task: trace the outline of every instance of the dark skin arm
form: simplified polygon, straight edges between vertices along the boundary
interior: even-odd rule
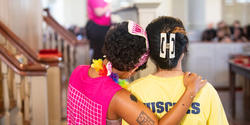
[[[193,100],[196,94],[206,83],[206,81],[202,81],[200,77],[195,74],[185,74],[185,78],[184,79],[187,85],[187,87],[184,93],[175,106],[159,120],[158,119],[154,113],[142,103],[132,94],[126,90],[124,89],[121,90],[117,92],[111,100],[108,112],[108,119],[117,119],[122,118],[128,123],[134,125],[167,125],[177,125],[185,115]]]

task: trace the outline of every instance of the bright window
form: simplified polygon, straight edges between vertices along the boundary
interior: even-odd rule
[[[237,3],[250,3],[250,0],[236,0]]]
[[[228,5],[232,5],[234,2],[234,0],[225,0],[225,4]]]

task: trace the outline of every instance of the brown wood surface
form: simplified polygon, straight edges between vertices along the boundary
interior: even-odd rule
[[[28,65],[24,64],[22,64],[16,59],[14,55],[11,54],[8,50],[3,47],[3,45],[0,45],[0,57],[1,61],[2,61],[8,65],[12,70],[21,75],[38,76],[42,75],[46,75],[46,67],[42,65],[37,63],[35,64]]]
[[[61,59],[59,58],[61,57],[45,58],[38,58],[38,53],[37,53],[32,49],[28,45],[28,44],[21,39],[12,31],[2,22],[0,20],[0,35],[1,35],[10,42],[11,46],[12,45],[26,57],[31,61],[35,63],[41,63],[51,65],[57,65]]]

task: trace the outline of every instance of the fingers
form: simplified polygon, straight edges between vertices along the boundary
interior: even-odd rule
[[[189,77],[194,78],[195,78],[199,75],[195,74],[197,73],[185,72],[184,75],[185,78]]]
[[[201,76],[196,74],[197,73],[185,72],[184,75],[184,84],[186,88],[187,86],[187,90],[189,90],[196,94],[202,89],[200,88],[202,88],[206,85],[207,81],[208,80],[203,80]]]
[[[192,79],[198,81],[200,81],[201,84],[206,81],[207,83],[207,80],[203,81],[201,76],[197,75],[196,73],[186,72],[184,74],[184,78],[188,79]]]
[[[184,77],[188,77],[191,73],[192,72],[185,72],[184,75]]]
[[[195,78],[197,78],[199,76],[195,73],[190,73],[190,75],[188,76]]]
[[[201,80],[201,84],[207,83],[207,79],[203,80]]]

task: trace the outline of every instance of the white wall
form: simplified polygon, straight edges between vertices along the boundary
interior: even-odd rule
[[[139,3],[148,2],[159,2],[161,3],[158,8],[156,12],[158,18],[158,16],[161,16],[172,15],[172,0],[135,0],[132,2],[141,2]]]
[[[216,23],[222,20],[222,0],[161,0],[161,4],[158,10],[158,15],[164,15],[163,13],[165,13],[165,15],[172,16],[180,18],[183,22],[186,27],[197,29],[197,27],[202,29],[206,27],[206,25],[212,22],[212,23]]]
[[[161,3],[157,9],[156,15],[158,16],[156,17],[161,16],[171,16],[179,18],[183,21],[184,24],[187,24],[187,15],[188,17],[187,8],[188,10],[187,5],[187,0],[134,0],[134,2],[159,2]]]
[[[215,24],[222,20],[222,14],[223,10],[222,12],[223,7],[222,2],[224,1],[220,0],[206,0],[205,5],[206,5],[205,12],[205,23],[208,24],[212,23]]]
[[[87,21],[87,16],[86,1],[88,0],[64,0],[64,24],[67,26],[74,24],[80,26],[84,26]]]
[[[243,53],[244,52],[243,48],[247,45],[244,43],[204,43],[201,42],[197,43],[193,43],[189,44],[189,53],[186,57],[186,62],[185,60],[184,67],[185,71],[188,71],[196,73],[200,75],[214,86],[217,87],[228,87],[229,85],[229,70],[228,63],[230,55],[235,54]],[[236,85],[238,86],[242,84],[239,83],[244,83],[241,79],[237,79]]]
[[[54,18],[61,24],[67,27],[68,27],[71,25],[73,25],[84,26],[87,21],[86,4],[86,0],[42,0],[43,5],[44,9],[45,7],[49,7]]]
[[[249,14],[250,10],[250,3],[246,4],[247,3],[242,4],[244,3],[238,3],[234,2],[231,4],[227,4],[223,3],[224,6],[223,11],[223,20],[229,24],[232,24],[234,20],[239,20],[243,25],[250,24],[250,18]]]
[[[172,15],[172,0],[159,0],[161,3],[158,8],[157,11],[157,16],[168,16]]]
[[[250,16],[247,15],[250,11],[250,4],[234,4],[230,6],[224,5],[223,0],[113,0],[113,6],[114,10],[118,9],[122,4],[127,2],[130,6],[135,2],[161,2],[161,3],[157,10],[157,17],[165,15],[168,16],[172,16],[180,18],[186,26],[195,29],[198,27],[200,30],[206,27],[210,22],[215,24],[224,19],[227,23],[231,24],[234,20],[238,19],[244,24],[250,23]],[[84,26],[87,20],[86,5],[86,0],[41,0],[45,3],[50,4],[48,5],[54,9],[52,13],[55,18],[61,23],[66,26],[74,24],[81,26]]]
[[[205,0],[188,0],[188,27],[193,30],[201,29],[205,27]]]
[[[49,6],[48,6],[50,9],[52,15],[60,24],[64,24],[64,17],[65,19],[64,14],[64,9],[63,11],[64,6],[64,2],[61,0],[54,0],[54,2],[49,2]]]
[[[172,0],[172,15],[170,15],[181,19],[185,26],[187,26],[189,24],[188,15],[189,17],[188,8],[188,0]]]

